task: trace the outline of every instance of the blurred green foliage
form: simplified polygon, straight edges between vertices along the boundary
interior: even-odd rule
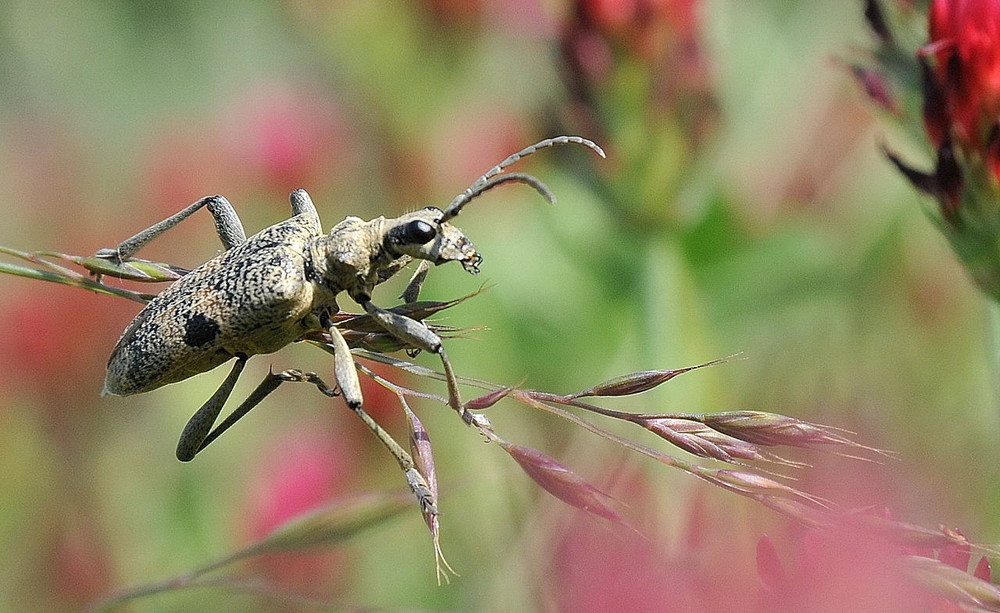
[[[251,232],[286,217],[288,192],[308,188],[327,227],[349,214],[369,218],[429,204],[442,205],[505,155],[557,131],[579,132],[608,148],[607,162],[565,148],[541,152],[524,165],[548,183],[560,201],[550,208],[529,190],[506,187],[475,202],[457,220],[485,256],[482,276],[473,280],[455,266],[433,271],[423,295],[443,301],[488,285],[490,290],[448,313],[447,324],[483,328],[447,346],[460,375],[566,393],[633,370],[681,367],[742,351],[747,359],[690,374],[620,408],[638,411],[765,410],[846,428],[867,444],[898,451],[903,461],[871,466],[814,456],[805,484],[824,495],[859,505],[887,505],[911,521],[958,526],[976,542],[1000,542],[997,514],[998,323],[923,214],[914,193],[876,150],[880,138],[906,139],[882,124],[834,57],[868,42],[859,2],[703,2],[691,37],[698,49],[697,80],[685,79],[688,55],[660,47],[652,57],[613,46],[607,69],[575,74],[588,79],[589,99],[575,95],[560,53],[575,3],[356,0],[267,2],[8,2],[0,11],[0,246],[87,254],[109,246],[209,193],[228,196]],[[136,304],[10,276],[0,279],[0,493],[0,612],[77,609],[116,588],[176,576],[242,547],[289,515],[342,495],[404,486],[394,464],[342,405],[301,386],[286,386],[189,466],[173,460],[174,437],[225,374],[217,371],[137,398],[100,398],[104,362]],[[330,552],[281,556],[249,568],[294,591],[347,604],[420,610],[557,610],[579,580],[576,563],[600,575],[610,530],[544,496],[499,450],[484,445],[445,408],[417,406],[433,440],[442,492],[443,547],[461,576],[445,589],[435,586],[431,546],[417,509]],[[501,404],[488,413],[506,438],[545,449],[630,506],[631,521],[663,545],[664,569],[683,559],[688,572],[734,581],[752,574],[753,544],[764,530],[794,532],[765,509],[623,453],[607,443],[518,406]],[[200,213],[141,252],[146,257],[194,267],[219,249],[209,220]],[[204,588],[151,599],[134,610],[281,609],[308,606]],[[299,345],[252,362],[236,395],[247,394],[268,366],[330,371],[329,356]],[[403,419],[391,396],[367,389],[369,407],[387,427],[401,434]],[[602,544],[582,553],[570,547],[576,534]],[[375,302],[391,307],[401,286],[383,288]],[[684,534],[703,530],[693,550]]]

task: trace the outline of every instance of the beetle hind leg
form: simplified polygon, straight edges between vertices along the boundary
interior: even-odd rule
[[[177,458],[182,461],[189,461],[254,408],[284,382],[300,382],[311,383],[327,396],[334,396],[335,392],[315,373],[296,370],[288,370],[277,373],[270,372],[252,393],[231,413],[220,423],[213,428],[214,423],[231,392],[247,358],[241,358],[217,392],[209,400],[189,421],[180,438],[177,449]]]
[[[270,372],[245,401],[216,426],[212,427],[243,369],[248,358],[240,355],[229,375],[217,391],[196,413],[189,421],[180,438],[177,449],[177,458],[182,461],[189,461],[285,382],[301,382],[314,384],[325,396],[336,396],[336,391],[328,386],[316,373],[288,370],[277,373]],[[335,358],[340,365],[336,372],[338,385],[347,404],[393,456],[405,474],[409,487],[417,497],[423,509],[436,514],[433,491],[416,468],[410,454],[362,408],[362,399],[356,370],[347,344],[336,328],[331,326],[331,334],[335,340],[336,353]]]
[[[212,427],[231,393],[248,360],[247,356],[238,356],[237,360],[229,374],[217,390],[188,421],[179,439],[176,451],[176,456],[180,461],[185,462],[192,460],[201,449],[212,431]]]
[[[200,199],[184,209],[123,241],[115,249],[102,249],[97,252],[97,256],[118,261],[127,260],[152,240],[175,226],[206,205],[214,220],[217,233],[225,249],[228,250],[246,241],[246,232],[232,204],[221,195],[217,195]]]

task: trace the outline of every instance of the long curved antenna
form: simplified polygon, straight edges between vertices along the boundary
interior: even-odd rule
[[[462,208],[470,201],[487,190],[504,181],[490,181],[503,172],[509,166],[541,149],[562,144],[577,144],[590,148],[603,158],[606,156],[602,148],[592,141],[578,136],[560,136],[541,141],[509,156],[500,163],[489,170],[473,183],[470,187],[454,198],[445,211],[440,221],[446,221],[458,215]],[[517,175],[520,181],[527,183],[545,195],[548,191],[541,182],[534,178],[524,179],[531,175]]]
[[[542,196],[550,204],[555,203],[555,196],[544,182],[533,175],[519,172],[515,173],[512,172],[495,176],[483,183],[480,188],[476,190],[470,198],[471,199],[497,186],[507,182],[516,182],[526,184],[532,188]]]

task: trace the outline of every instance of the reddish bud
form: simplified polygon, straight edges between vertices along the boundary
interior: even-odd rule
[[[404,402],[403,407],[409,429],[409,447],[416,469],[424,479],[432,495],[436,500],[438,493],[435,466],[432,453],[430,438],[428,433],[412,410]]]
[[[502,399],[509,395],[515,388],[512,386],[508,386],[493,391],[468,401],[464,405],[465,409],[476,410],[485,409],[491,407]]]
[[[730,463],[736,460],[768,460],[755,445],[719,432],[700,423],[685,419],[667,418],[654,418],[637,422],[644,427],[674,445],[696,456],[714,459]]]
[[[765,476],[744,470],[724,469],[711,469],[699,466],[694,468],[691,472],[703,480],[735,493],[752,498],[770,507],[773,501],[784,498],[809,504],[816,510],[829,511],[832,504],[826,500],[791,487]]]
[[[782,589],[786,584],[787,578],[777,552],[771,540],[767,535],[763,535],[757,542],[756,551],[756,564],[758,577],[766,588],[776,591]]]
[[[594,396],[601,397],[609,397],[629,395],[640,393],[656,387],[683,373],[724,362],[727,359],[719,359],[697,365],[673,370],[650,370],[627,374],[604,382],[584,391],[569,396],[575,398]]]
[[[991,581],[991,564],[988,558],[984,556],[985,557],[981,557],[974,570],[973,575],[977,578],[987,582]]]
[[[700,422],[717,431],[747,442],[765,446],[774,446],[783,445],[797,447],[813,447],[819,445],[835,445],[860,448],[864,448],[839,434],[831,428],[817,424],[778,414],[756,411],[731,411],[704,415],[697,418]]]
[[[869,98],[886,111],[896,115],[900,114],[900,108],[896,96],[884,74],[858,65],[850,65],[851,74],[862,87]]]
[[[551,457],[533,448],[513,444],[502,441],[497,441],[539,486],[569,505],[615,522],[622,523],[622,517],[609,503],[614,499],[590,484],[568,468]]]
[[[435,466],[433,458],[429,435],[416,415],[401,397],[403,408],[409,428],[409,445],[414,467],[407,472],[407,481],[419,501],[421,513],[431,534],[434,550],[436,572],[439,586],[442,582],[450,582],[449,573],[457,575],[445,558],[440,543],[440,520],[436,502],[438,498],[438,489]]]

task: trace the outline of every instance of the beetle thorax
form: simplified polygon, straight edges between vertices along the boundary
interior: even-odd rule
[[[349,217],[332,229],[329,234],[316,237],[309,246],[309,257],[312,267],[310,280],[323,286],[335,295],[345,290],[354,299],[368,296],[378,281],[378,271],[392,260],[380,251],[380,218],[367,222],[355,217]]]
[[[349,217],[334,227],[328,235],[316,237],[309,248],[313,271],[309,278],[315,283],[321,283],[335,295],[344,290],[357,302],[368,300],[373,287],[390,278],[414,258],[430,261],[436,265],[451,261],[459,261],[468,272],[476,273],[481,259],[474,246],[456,226],[440,220],[443,211],[432,206],[393,218],[379,217],[366,222],[356,217]]]

